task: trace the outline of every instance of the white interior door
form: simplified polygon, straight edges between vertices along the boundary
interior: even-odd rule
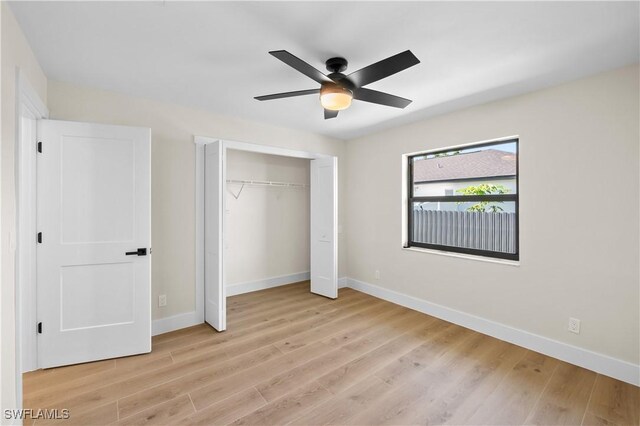
[[[38,125],[38,140],[42,142],[42,152],[37,154],[37,222],[38,226],[37,263],[37,316],[42,328],[38,338],[38,361],[41,368],[79,363],[151,351],[150,236],[150,129],[48,120],[39,120]]]
[[[337,157],[332,157],[311,160],[311,175],[310,199],[311,209],[310,228],[311,246],[311,292],[330,298],[338,298],[337,271]]]
[[[223,234],[225,174],[224,167],[224,150],[221,141],[216,141],[205,145],[205,214],[204,218],[205,244],[205,320],[218,331],[224,331],[226,327],[226,298],[223,277]]]

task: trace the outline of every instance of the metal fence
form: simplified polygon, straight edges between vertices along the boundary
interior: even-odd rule
[[[495,212],[440,211],[430,210],[413,210],[413,241],[424,243],[510,253],[516,253],[516,213]]]

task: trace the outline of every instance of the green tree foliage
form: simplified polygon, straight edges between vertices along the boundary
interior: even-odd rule
[[[509,192],[509,189],[502,185],[494,185],[485,183],[480,185],[470,186],[458,190],[456,191],[462,195],[482,195],[501,194],[505,194]],[[484,212],[488,211],[494,213],[504,211],[498,204],[502,202],[496,202],[482,201],[467,208],[467,211],[476,212]],[[458,204],[462,204],[460,201]]]
[[[434,155],[434,158],[446,157],[460,154],[460,151],[458,150],[456,151],[451,151],[442,153],[438,153]]]

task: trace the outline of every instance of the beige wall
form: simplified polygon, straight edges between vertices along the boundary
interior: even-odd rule
[[[1,22],[1,96],[0,111],[2,124],[1,135],[2,139],[1,152],[1,224],[0,247],[2,270],[1,274],[2,281],[0,298],[2,318],[0,334],[1,348],[1,366],[2,408],[16,407],[15,370],[15,250],[10,248],[10,241],[15,241],[16,223],[15,172],[16,108],[16,67],[20,68],[22,75],[26,77],[43,101],[46,101],[47,80],[31,50],[23,34],[6,2],[2,2],[0,6],[2,10]]]
[[[235,184],[227,184],[226,199],[225,236],[225,271],[227,285],[254,281],[302,272],[308,272],[310,267],[309,230],[309,189],[280,188],[245,185],[237,200],[230,191],[237,195],[241,187]],[[232,150],[227,150],[227,179],[286,182],[309,184],[309,160]]]
[[[553,339],[638,364],[640,327],[639,284],[639,68],[633,66],[529,94],[460,111],[347,142],[348,170],[347,180],[348,276],[354,278]],[[451,146],[511,135],[520,135],[520,266],[503,265],[402,249],[401,155],[405,153]],[[581,333],[577,335],[566,331],[569,316],[582,319]],[[380,270],[380,280],[374,278],[374,270]],[[376,214],[360,214],[363,209]]]
[[[344,159],[344,142],[323,136],[252,122],[229,116],[222,116],[199,110],[109,92],[50,81],[48,89],[48,105],[51,118],[58,119],[150,127],[152,131],[152,244],[153,248],[152,289],[153,301],[157,301],[159,294],[167,294],[168,305],[161,310],[153,303],[153,318],[158,319],[195,310],[195,173],[194,169],[195,159],[193,136],[197,135],[262,144],[339,156],[340,194],[340,205],[344,206],[344,180],[346,163]],[[346,245],[341,234],[339,244],[340,255],[339,267],[340,277],[346,274]],[[345,209],[340,207],[339,222],[344,224]]]

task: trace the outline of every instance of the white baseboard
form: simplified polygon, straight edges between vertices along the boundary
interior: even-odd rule
[[[203,323],[203,321],[200,315],[195,311],[184,313],[165,318],[157,319],[152,321],[152,336],[192,326]]]
[[[251,292],[285,285],[308,280],[310,279],[310,271],[302,272],[286,275],[268,278],[254,281],[231,284],[227,285],[226,292],[227,297]]]
[[[351,278],[346,278],[346,286],[379,298],[447,321],[555,358],[640,387],[640,366],[618,359],[551,339],[486,319],[433,303],[411,296]]]
[[[338,279],[338,288],[344,288],[349,286],[348,283],[348,277],[342,277]]]

